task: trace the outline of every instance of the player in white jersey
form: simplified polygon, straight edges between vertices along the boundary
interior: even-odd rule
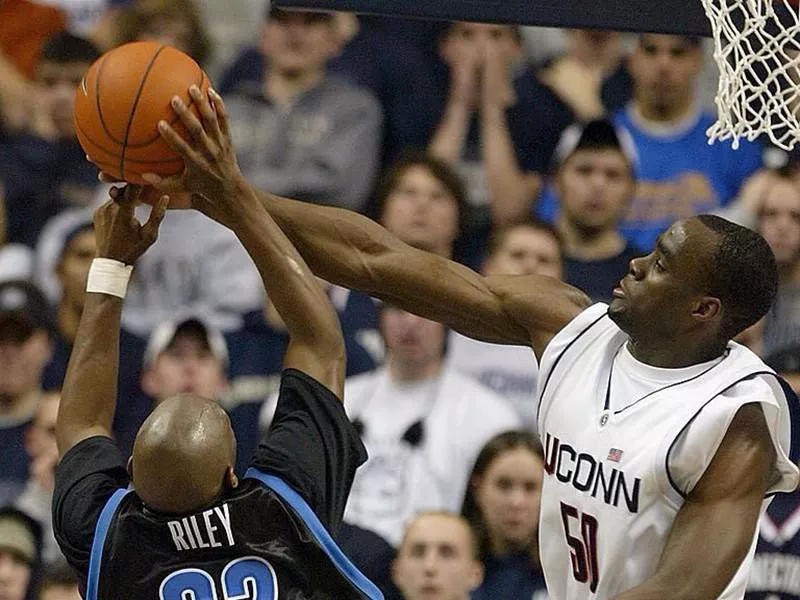
[[[369,219],[346,210],[305,204],[257,191],[259,199],[319,276],[338,285],[358,289],[482,340],[532,346],[541,363],[539,430],[546,448],[547,470],[541,517],[543,564],[551,596],[557,600],[588,598],[624,600],[741,598],[743,575],[752,556],[758,519],[773,492],[796,488],[799,471],[788,459],[789,422],[783,393],[773,384],[775,375],[758,358],[729,340],[767,313],[777,289],[777,266],[768,245],[758,234],[717,217],[702,216],[679,221],[660,237],[655,251],[632,262],[610,305],[591,306],[583,293],[559,281],[538,275],[484,277],[451,261],[407,246]],[[181,101],[172,104],[192,135],[188,143],[164,122],[161,135],[185,158],[186,172],[169,180],[149,179],[157,189],[169,190],[176,206],[193,206],[213,218],[220,205],[252,189],[238,169],[224,117],[224,103],[212,91],[207,98],[194,86],[189,92],[202,113],[199,121]]]

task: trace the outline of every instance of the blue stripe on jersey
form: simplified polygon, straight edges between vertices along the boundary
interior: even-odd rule
[[[382,592],[357,569],[337,545],[312,509],[300,495],[280,478],[272,475],[268,475],[254,468],[249,468],[244,477],[257,479],[289,504],[296,513],[305,523],[320,545],[340,572],[363,594],[370,600],[385,600]],[[87,596],[87,600],[95,600]]]
[[[132,490],[128,489],[118,489],[111,497],[106,504],[101,513],[96,526],[90,557],[87,586],[86,600],[98,600],[98,589],[103,549],[105,541],[112,519],[124,497]]]

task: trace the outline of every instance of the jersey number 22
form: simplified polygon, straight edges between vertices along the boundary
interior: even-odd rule
[[[224,600],[275,600],[278,596],[277,580],[272,566],[266,561],[257,557],[244,557],[232,561],[226,565],[221,574],[221,586]],[[172,573],[162,581],[159,592],[160,600],[218,600],[216,584],[210,574],[203,570],[194,568],[186,568]]]

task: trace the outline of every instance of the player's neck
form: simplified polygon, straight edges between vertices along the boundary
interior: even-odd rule
[[[683,368],[713,360],[723,355],[728,345],[704,344],[688,340],[675,340],[661,341],[657,343],[649,344],[631,338],[628,342],[628,349],[632,356],[641,363],[660,368]]]
[[[387,366],[392,379],[396,382],[401,383],[411,383],[423,381],[439,375],[442,369],[443,361],[441,358],[427,361],[407,360],[402,360],[390,355],[387,361]]]
[[[11,419],[25,419],[34,415],[36,411],[41,395],[41,389],[38,387],[26,393],[21,395],[0,394],[0,418]]]
[[[670,128],[680,128],[694,119],[697,112],[697,108],[691,98],[687,98],[685,102],[679,102],[672,106],[650,106],[644,102],[636,101],[633,102],[633,115],[636,121],[646,129],[653,129],[658,130],[665,127]]]
[[[577,227],[567,221],[566,217],[562,215],[559,219],[557,227],[562,238],[563,246],[563,251],[565,255],[578,260],[603,260],[620,254],[624,249],[626,244],[624,239],[617,230],[613,229],[594,231]]]
[[[264,92],[269,99],[278,104],[288,105],[293,103],[298,95],[312,88],[320,82],[324,76],[324,71],[313,71],[294,73],[286,73],[276,70],[269,70],[267,74],[264,86]]]

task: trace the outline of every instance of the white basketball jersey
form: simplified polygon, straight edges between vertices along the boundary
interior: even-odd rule
[[[789,491],[797,487],[798,471],[788,458],[790,426],[786,399],[772,371],[749,350],[732,342],[721,359],[683,369],[660,369],[639,363],[626,351],[627,336],[608,318],[606,304],[596,304],[579,315],[554,337],[542,356],[538,388],[539,408],[538,427],[546,455],[540,525],[541,558],[550,596],[555,600],[609,599],[642,583],[654,572],[673,522],[687,494],[699,480],[713,458],[738,408],[747,403],[760,402],[775,444],[781,480],[769,491]],[[753,531],[753,546],[720,599],[742,599],[758,533]]]

